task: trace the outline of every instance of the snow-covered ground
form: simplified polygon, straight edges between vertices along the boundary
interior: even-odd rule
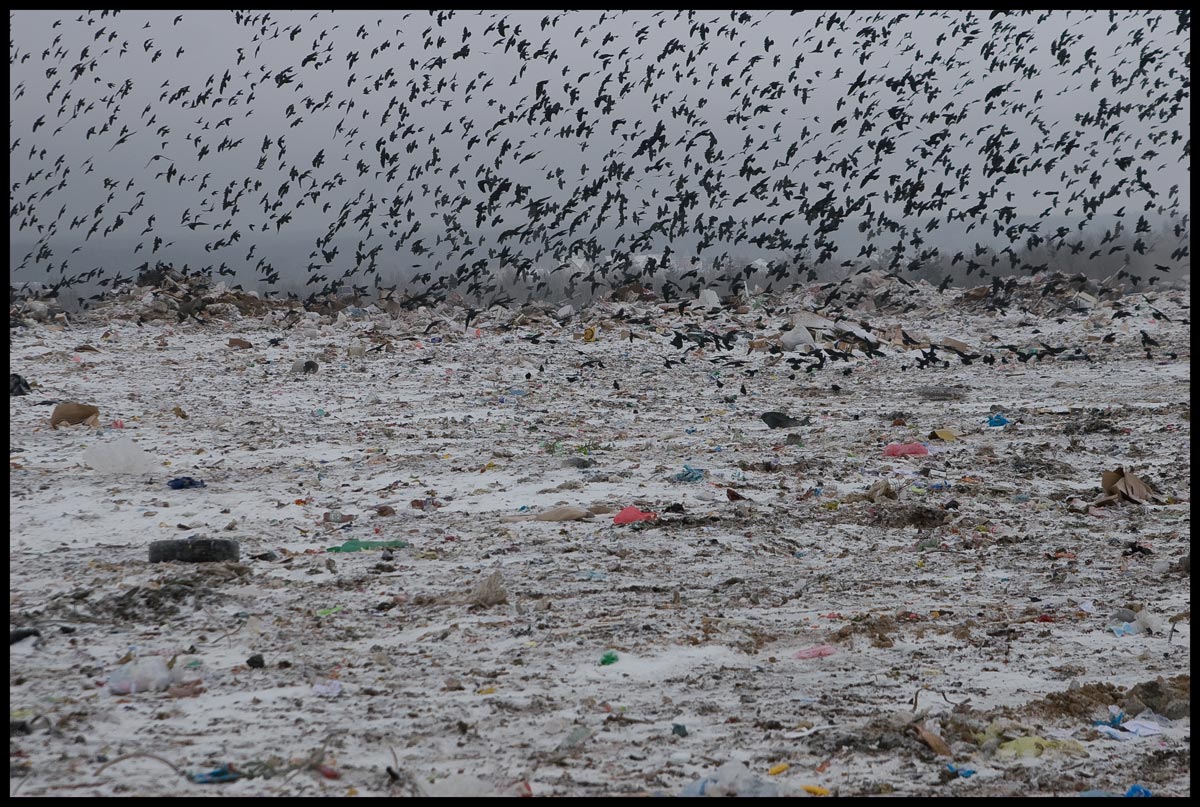
[[[1190,580],[1177,567],[1190,542],[1190,327],[1185,293],[1137,295],[1077,313],[990,312],[922,286],[910,312],[865,315],[874,334],[897,324],[919,340],[956,339],[997,361],[964,363],[944,349],[933,367],[916,368],[921,351],[892,345],[808,372],[761,348],[811,297],[706,314],[646,304],[598,303],[565,323],[491,310],[463,328],[462,312],[449,309],[286,329],[268,317],[171,325],[115,319],[12,330],[10,368],[36,384],[30,395],[10,398],[10,625],[41,632],[12,646],[10,661],[10,790],[23,795],[674,794],[732,759],[788,793],[811,785],[843,795],[1043,795],[1144,785],[1158,795],[1190,794],[1190,648]],[[133,695],[112,693],[107,681],[125,658],[178,655],[202,684]],[[239,563],[148,564],[149,542],[200,534],[238,540]],[[1145,706],[1177,715],[1152,736],[1111,738],[1095,726],[1115,703],[1137,712],[1129,686]],[[1091,508],[1105,472],[1121,467],[1155,486],[1165,503]],[[113,474],[86,465],[84,452],[126,441],[149,454],[149,472]],[[48,427],[54,401],[96,404],[103,429]],[[673,347],[674,332],[741,333],[731,349]],[[589,519],[559,522],[506,519],[565,505],[591,508]],[[181,777],[230,764],[244,776],[226,784],[198,784]],[[393,551],[327,552],[351,539],[407,542]],[[1068,350],[1022,363],[1000,345],[1039,345]],[[660,518],[617,527],[612,515],[632,504]],[[926,443],[928,456],[884,457],[888,443]],[[809,423],[772,431],[759,416],[777,410]],[[1012,756],[1025,736],[1052,742],[1039,757]],[[849,501],[882,479],[899,498]],[[1140,632],[1120,636],[1119,608],[1141,613]],[[480,584],[498,570],[506,600],[496,605]],[[165,483],[182,475],[204,480],[206,488],[173,490]],[[701,481],[676,481],[686,465],[705,472]],[[961,435],[950,443],[927,438],[944,427]],[[316,374],[293,373],[294,362],[317,361]],[[1147,359],[1139,330],[1160,343]],[[994,412],[1013,424],[989,429]]]

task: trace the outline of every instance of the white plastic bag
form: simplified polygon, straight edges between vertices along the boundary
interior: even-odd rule
[[[121,438],[108,442],[97,442],[88,447],[83,453],[83,461],[98,474],[138,474],[151,472],[154,468],[154,461],[148,454],[127,438]]]
[[[114,694],[134,694],[150,691],[156,692],[165,690],[170,686],[172,678],[166,659],[161,656],[150,656],[134,659],[119,667],[110,675],[108,683],[109,690]]]

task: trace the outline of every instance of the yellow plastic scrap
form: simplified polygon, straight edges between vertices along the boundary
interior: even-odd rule
[[[1073,756],[1088,756],[1087,752],[1081,744],[1076,741],[1059,739],[1049,740],[1039,736],[1025,736],[1001,744],[997,750],[997,755],[1010,756],[1020,758],[1041,757],[1046,751],[1056,751]]]
[[[768,772],[770,776],[776,776],[788,770],[790,766],[788,763],[780,763],[770,768]]]
[[[812,795],[817,796],[828,796],[831,792],[829,789],[815,785],[803,785],[802,789]]]
[[[948,442],[956,441],[958,439],[958,435],[953,431],[949,429],[937,429],[933,432],[942,440]]]
[[[596,338],[596,327],[589,327],[585,329],[583,336],[583,341],[589,343],[594,342]]]

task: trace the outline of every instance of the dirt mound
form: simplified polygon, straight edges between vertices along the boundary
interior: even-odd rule
[[[1069,718],[1073,720],[1088,720],[1111,705],[1118,705],[1130,716],[1135,716],[1149,709],[1155,713],[1170,719],[1179,719],[1190,715],[1190,676],[1180,675],[1169,680],[1159,677],[1153,681],[1139,683],[1127,689],[1103,682],[1088,683],[1062,692],[1052,693],[1027,705],[1027,709],[1033,713],[1055,718]]]

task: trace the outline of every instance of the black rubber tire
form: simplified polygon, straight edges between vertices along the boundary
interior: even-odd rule
[[[155,541],[149,545],[149,563],[174,562],[196,563],[230,561],[238,561],[240,552],[238,541],[229,539],[195,536],[190,538]]]

